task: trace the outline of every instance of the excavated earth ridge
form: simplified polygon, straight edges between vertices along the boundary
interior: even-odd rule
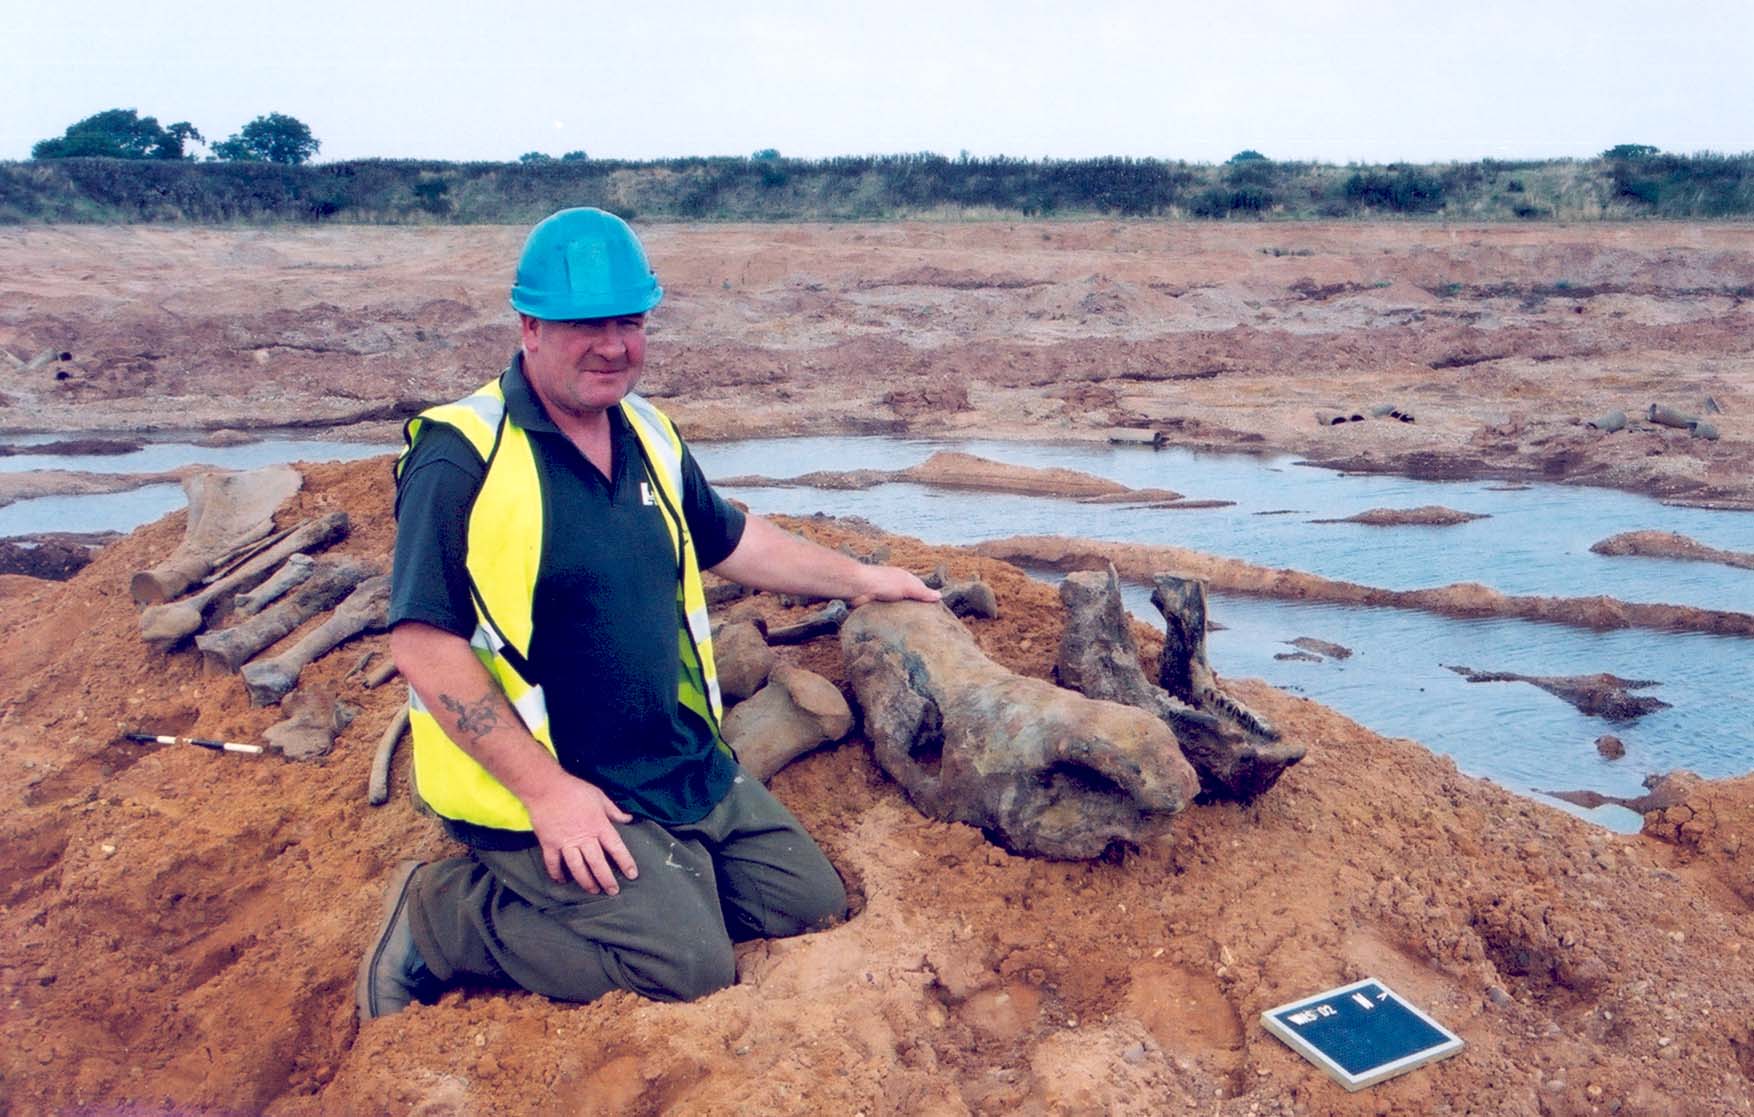
[[[364,802],[372,743],[402,698],[394,685],[367,691],[345,677],[357,648],[385,650],[379,634],[309,666],[300,687],[338,692],[361,710],[327,757],[308,763],[125,742],[129,728],[252,742],[281,714],[251,706],[236,678],[203,676],[194,651],[151,652],[139,639],[126,581],[170,551],[183,534],[180,512],[123,538],[67,583],[0,578],[0,763],[9,772],[1,878],[0,1077],[10,1112],[510,1113],[1315,1113],[1554,1113],[1729,1114],[1754,1106],[1753,882],[1746,851],[1754,778],[1692,784],[1633,836],[1617,836],[1474,779],[1411,742],[1381,739],[1328,709],[1247,680],[1225,685],[1309,754],[1256,802],[1196,804],[1176,816],[1169,840],[1093,862],[1054,862],[1009,855],[971,827],[925,819],[875,764],[862,735],[799,759],[772,781],[845,874],[860,910],[844,927],[740,950],[738,985],[692,1005],[661,1005],[621,993],[578,1007],[500,989],[468,990],[359,1029],[350,984],[389,869],[400,856],[443,856],[453,847],[409,804],[403,755],[385,808]],[[1468,1040],[1464,1055],[1357,1095],[1345,1094],[1256,1025],[1261,1009],[1367,974],[1389,982]],[[1063,621],[1055,591],[998,560],[817,518],[790,523],[823,542],[990,584],[1001,616],[966,622],[985,654],[1014,671],[1049,678]],[[383,460],[305,467],[306,485],[280,513],[279,527],[341,508],[356,526],[334,555],[382,562],[392,542]],[[848,687],[837,641],[778,648],[782,658]],[[760,596],[737,604],[782,625],[810,612]],[[1163,644],[1160,632],[1135,631],[1148,662]]]

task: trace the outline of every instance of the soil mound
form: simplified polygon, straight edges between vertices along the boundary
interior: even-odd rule
[[[1643,628],[1754,636],[1754,615],[1692,606],[1628,602],[1603,595],[1572,597],[1509,595],[1477,583],[1459,583],[1419,590],[1392,590],[1337,580],[1297,570],[1264,567],[1245,561],[1175,547],[1121,543],[1056,536],[1014,536],[978,544],[976,553],[1061,570],[1094,569],[1110,561],[1123,576],[1146,583],[1158,571],[1204,580],[1210,587],[1253,596],[1418,609],[1455,617],[1513,617],[1596,629]]]
[[[1407,509],[1377,508],[1339,519],[1317,519],[1310,522],[1319,524],[1340,523],[1354,523],[1372,526],[1449,526],[1470,522],[1488,517],[1484,514],[1466,512],[1435,505],[1427,505]]]
[[[1714,548],[1677,533],[1657,531],[1638,531],[1619,534],[1593,544],[1590,549],[1593,553],[1609,556],[1637,556],[1713,562],[1742,569],[1754,569],[1754,554]]]
[[[273,1113],[849,1113],[1443,1113],[1490,1107],[1494,1113],[1724,1114],[1754,1108],[1754,976],[1743,947],[1754,932],[1745,850],[1754,778],[1698,785],[1647,825],[1654,837],[1614,835],[1474,779],[1410,742],[1386,740],[1313,703],[1246,681],[1226,685],[1310,753],[1254,804],[1195,805],[1177,816],[1170,841],[1083,863],[1012,857],[970,826],[926,820],[873,762],[862,736],[808,755],[775,776],[774,790],[821,840],[862,907],[848,924],[821,934],[743,948],[737,986],[692,1005],[655,1004],[622,993],[576,1007],[500,989],[469,990],[358,1029],[349,986],[389,869],[401,856],[444,856],[452,847],[407,801],[404,749],[389,806],[365,804],[372,744],[402,699],[395,686],[363,691],[344,677],[353,654],[318,660],[300,684],[343,692],[361,711],[328,755],[309,764],[123,741],[129,728],[253,741],[281,714],[251,707],[237,679],[203,677],[194,652],[152,653],[139,640],[127,576],[168,553],[182,534],[181,514],[133,532],[65,584],[0,582],[0,765],[7,774],[0,874],[0,1078],[12,1113],[137,1110]],[[1364,975],[1382,978],[1467,1039],[1464,1055],[1357,1095],[1346,1095],[1254,1023],[1263,1008]],[[987,581],[1002,602],[1001,617],[967,622],[983,653],[1012,670],[1048,679],[1063,624],[1056,592],[998,560],[884,536],[893,562]],[[384,562],[390,549],[389,483],[383,460],[311,467],[280,524],[344,508],[355,528],[336,552]],[[780,649],[783,657],[847,689],[838,646],[830,640]],[[878,539],[865,527],[812,518],[792,525],[829,544],[868,550]],[[726,608],[786,622],[807,613],[758,594]]]

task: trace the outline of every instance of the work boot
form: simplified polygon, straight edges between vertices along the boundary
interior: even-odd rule
[[[414,941],[408,911],[408,904],[413,877],[423,863],[416,860],[406,860],[396,865],[385,900],[381,925],[360,964],[356,984],[356,1002],[361,1023],[400,1011],[416,1000],[431,1004],[441,989],[440,983],[427,967]]]

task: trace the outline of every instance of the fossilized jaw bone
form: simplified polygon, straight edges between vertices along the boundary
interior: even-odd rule
[[[183,481],[189,502],[186,535],[166,560],[149,570],[135,573],[130,584],[131,594],[138,605],[167,602],[182,593],[216,567],[270,533],[274,511],[302,487],[302,475],[290,466],[278,465],[242,473],[213,471],[197,474]]]
[[[384,629],[388,624],[388,607],[390,592],[390,575],[380,574],[360,582],[323,623],[300,639],[292,648],[272,658],[247,664],[241,671],[253,705],[266,706],[278,701],[296,686],[299,675],[308,664],[362,631]]]
[[[1059,858],[1099,856],[1112,842],[1144,842],[1166,831],[1170,816],[1184,807],[1198,791],[1198,780],[1166,726],[1146,712],[1116,703],[1093,700],[1043,681],[1016,675],[985,657],[962,624],[939,605],[915,602],[877,603],[855,610],[840,632],[847,668],[878,763],[906,789],[913,802],[928,816],[978,825],[1009,849]]]
[[[1184,754],[1194,766],[1206,792],[1248,799],[1269,788],[1288,766],[1305,756],[1304,746],[1281,741],[1273,728],[1219,689],[1204,654],[1205,608],[1203,588],[1198,581],[1161,577],[1152,599],[1165,614],[1169,630],[1159,677],[1177,686],[1192,702],[1148,681],[1133,640],[1113,566],[1105,571],[1074,572],[1061,583],[1060,594],[1068,615],[1054,673],[1061,683],[1091,697],[1123,702],[1154,714],[1173,729]]]
[[[1160,664],[1158,684],[1170,693],[1202,710],[1221,714],[1252,735],[1269,740],[1279,740],[1280,734],[1274,727],[1220,689],[1205,655],[1207,615],[1204,584],[1197,580],[1162,574],[1156,576],[1151,600],[1166,620],[1166,643]]]
[[[210,669],[233,673],[257,653],[290,633],[310,617],[333,607],[351,592],[356,585],[379,572],[373,565],[353,559],[318,562],[311,578],[293,593],[256,616],[230,628],[197,636],[196,644],[203,654],[203,663]]]
[[[149,606],[142,610],[140,624],[143,639],[162,650],[172,647],[201,628],[207,610],[225,595],[251,589],[267,578],[277,565],[295,553],[322,549],[346,535],[349,525],[346,513],[338,511],[300,525],[272,546],[251,558],[198,593],[175,603]]]

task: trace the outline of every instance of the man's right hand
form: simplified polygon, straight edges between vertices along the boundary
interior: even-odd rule
[[[566,881],[568,873],[587,893],[616,895],[620,890],[613,871],[616,867],[630,881],[638,876],[637,866],[613,824],[632,822],[632,816],[618,807],[597,786],[563,772],[538,795],[525,800],[549,877],[558,883]]]

